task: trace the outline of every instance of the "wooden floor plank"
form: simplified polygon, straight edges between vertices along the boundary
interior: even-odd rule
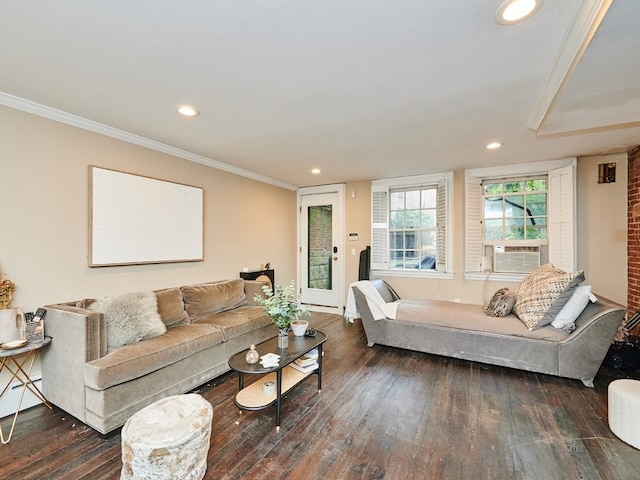
[[[314,376],[287,395],[282,406],[281,431],[275,429],[275,408],[239,414],[232,400],[238,388],[237,376],[229,372],[195,389],[215,408],[206,479],[305,480],[338,479],[422,479],[525,480],[565,478],[614,480],[640,478],[640,452],[617,438],[608,428],[607,387],[616,378],[640,378],[640,372],[622,372],[602,367],[591,390],[577,381],[376,345],[367,348],[361,323],[348,324],[338,315],[313,313],[310,325],[327,333],[322,393],[318,393]],[[102,436],[60,410],[38,406],[21,413],[12,442],[0,447],[0,478],[51,480],[64,479],[114,480],[120,478],[120,432]],[[7,417],[0,422],[6,430],[10,421]]]

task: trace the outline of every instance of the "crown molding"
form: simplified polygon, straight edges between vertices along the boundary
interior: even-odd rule
[[[128,132],[81,117],[0,91],[0,104],[12,108],[102,135],[180,158],[261,182],[294,191],[297,187],[280,181],[239,168],[190,152]]]
[[[574,21],[564,40],[553,66],[547,77],[526,126],[535,132],[539,132],[547,118],[561,90],[569,79],[587,48],[599,26],[614,0],[584,0],[581,4]]]

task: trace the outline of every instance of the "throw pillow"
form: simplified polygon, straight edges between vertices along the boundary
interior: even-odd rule
[[[590,300],[593,302],[597,300],[595,296],[591,293],[591,285],[587,285],[583,286],[577,286],[568,302],[564,305],[560,311],[555,317],[551,323],[552,326],[570,333],[575,329],[575,321],[582,312]]]
[[[182,292],[179,288],[170,288],[162,290],[156,291],[158,312],[163,322],[167,327],[176,325],[189,323],[189,318],[187,312],[185,311]]]
[[[575,287],[585,279],[583,271],[572,272],[568,273],[548,263],[537,268],[522,281],[516,293],[516,302],[513,309],[514,312],[530,331],[540,328],[549,324],[571,296]]]
[[[185,286],[181,287],[186,310],[191,320],[195,320],[206,316],[236,308],[247,304],[247,300],[244,288],[244,280],[240,278],[208,284]]]
[[[117,296],[107,297],[95,300],[87,309],[103,313],[106,322],[107,340],[107,346],[108,350],[121,346],[156,337],[166,332],[166,327],[158,313],[156,293],[151,291],[147,292],[128,293]]]
[[[505,317],[511,313],[516,300],[515,294],[507,288],[502,288],[497,290],[487,305],[483,309],[488,316],[499,317]]]

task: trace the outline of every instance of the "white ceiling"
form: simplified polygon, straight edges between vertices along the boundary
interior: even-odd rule
[[[0,4],[0,103],[54,118],[290,188],[303,186],[588,155],[623,150],[640,142],[640,2],[636,0],[546,0],[536,16],[518,25],[500,26],[493,17],[502,0],[213,0],[174,1],[24,0]],[[199,118],[179,118],[173,107],[190,103],[202,110]],[[484,145],[493,140],[505,143],[499,151],[487,151]],[[309,173],[312,166],[323,169],[318,177]]]

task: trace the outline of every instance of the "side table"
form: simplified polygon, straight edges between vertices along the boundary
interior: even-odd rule
[[[41,349],[51,343],[51,337],[45,337],[43,340],[30,342],[23,347],[12,349],[0,349],[0,375],[6,368],[12,375],[5,388],[0,393],[0,399],[10,388],[15,378],[22,384],[22,390],[18,404],[17,404],[10,430],[6,439],[0,427],[0,440],[2,444],[7,444],[11,440],[24,396],[27,389],[45,404],[49,409],[53,409],[40,390],[33,382],[31,378],[31,374],[33,366]],[[22,354],[27,354],[22,358],[18,358]]]

